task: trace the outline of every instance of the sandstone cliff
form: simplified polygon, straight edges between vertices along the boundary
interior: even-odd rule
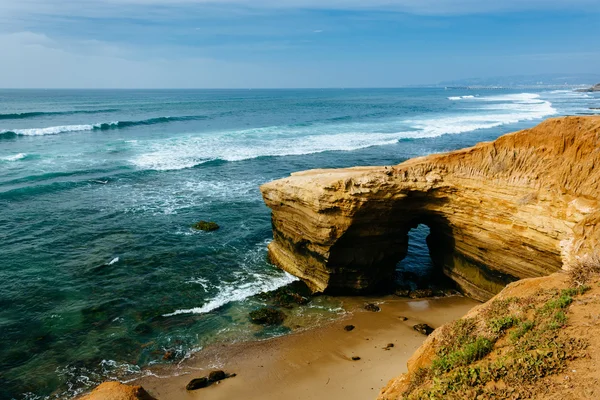
[[[600,175],[600,117],[565,117],[546,121],[534,128],[506,135],[493,142],[458,151],[413,159],[393,167],[364,167],[334,170],[313,170],[294,174],[290,177],[266,184],[261,187],[265,202],[271,208],[274,239],[268,248],[272,263],[304,280],[315,292],[346,293],[374,291],[391,283],[396,264],[406,255],[409,230],[419,224],[429,225],[431,232],[428,243],[434,265],[455,281],[464,292],[475,299],[488,300],[509,283],[519,279],[549,275],[572,263],[597,245],[600,233],[596,223],[600,220],[599,195]]]

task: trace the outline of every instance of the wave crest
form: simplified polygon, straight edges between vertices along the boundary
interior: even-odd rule
[[[0,114],[0,120],[24,119],[31,118],[41,117],[46,116],[67,115],[84,114],[91,114],[108,113],[121,111],[118,109],[100,109],[98,110],[81,110],[65,111],[33,112],[11,113]]]
[[[16,129],[0,131],[0,139],[11,139],[20,136],[36,136],[53,135],[62,133],[101,130],[107,130],[120,129],[138,126],[146,126],[173,122],[199,120],[207,119],[207,116],[183,116],[179,117],[160,117],[134,121],[118,121],[103,123],[92,124],[72,125],[59,126],[40,128]]]

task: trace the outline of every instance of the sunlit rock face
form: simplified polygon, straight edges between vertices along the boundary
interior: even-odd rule
[[[523,278],[547,275],[557,271],[593,249],[600,237],[596,224],[600,217],[599,203],[600,161],[600,117],[566,117],[548,120],[534,128],[506,135],[493,142],[480,144],[468,149],[413,159],[396,166],[304,171],[261,186],[265,203],[271,208],[274,239],[269,246],[270,259],[277,266],[302,279],[316,292],[341,293],[367,293],[393,285],[395,266],[407,253],[409,230],[421,223],[431,228],[428,244],[434,266],[457,283],[464,293],[478,300],[488,300],[508,283]]]

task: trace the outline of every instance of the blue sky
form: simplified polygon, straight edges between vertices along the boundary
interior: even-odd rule
[[[473,77],[552,73],[600,73],[600,0],[277,0],[0,0],[0,87],[189,87],[212,88],[247,87],[393,87]]]

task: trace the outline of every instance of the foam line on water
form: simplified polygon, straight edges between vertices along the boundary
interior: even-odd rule
[[[0,157],[1,162],[2,161],[16,161],[24,159],[28,155],[25,153],[19,153],[14,155],[2,157]]]
[[[165,314],[162,316],[167,317],[185,314],[202,314],[210,312],[219,308],[229,303],[237,301],[242,301],[250,297],[263,293],[270,292],[287,285],[299,279],[285,272],[277,277],[273,277],[264,275],[252,274],[256,280],[240,284],[232,284],[225,286],[218,286],[219,291],[218,295],[206,302],[203,306],[194,308],[177,310],[171,313]]]
[[[131,163],[141,169],[159,170],[164,171],[190,168],[213,160],[238,161],[268,156],[287,156],[313,154],[328,151],[351,151],[373,146],[391,145],[402,139],[413,139],[440,136],[446,134],[456,134],[491,128],[522,121],[539,119],[557,112],[549,101],[540,99],[540,95],[527,93],[480,97],[469,97],[470,104],[474,104],[475,108],[466,110],[458,115],[440,114],[407,120],[401,119],[395,121],[364,123],[346,123],[305,127],[291,126],[275,126],[249,129],[232,132],[215,132],[208,135],[188,135],[149,141],[139,141],[131,144],[137,155],[131,159]]]

